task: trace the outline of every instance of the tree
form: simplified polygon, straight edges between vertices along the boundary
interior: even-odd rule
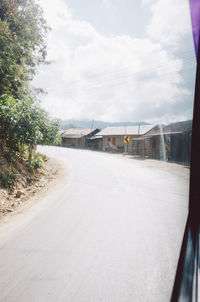
[[[29,82],[35,73],[35,68],[38,64],[46,62],[46,35],[49,29],[43,16],[42,9],[32,0],[1,0],[0,7],[0,95],[5,93],[18,98],[29,95],[30,96]]]
[[[25,100],[16,100],[12,97],[7,95],[0,96],[0,136],[1,148],[9,153],[11,149],[16,152],[24,151],[24,146],[28,146],[29,152],[29,157],[32,158],[32,152],[33,146],[38,144],[45,145],[54,145],[60,143],[59,128],[59,121],[55,120],[51,120],[46,112],[38,106],[29,101]]]
[[[35,73],[36,66],[41,63],[46,63],[46,35],[49,29],[43,16],[42,9],[36,4],[34,0],[0,0],[0,150],[5,153],[19,153],[23,154],[23,150],[28,146],[29,154],[31,160],[33,147],[39,144],[55,144],[59,143],[59,123],[55,120],[51,120],[46,112],[37,105],[35,100],[30,91],[30,81]]]

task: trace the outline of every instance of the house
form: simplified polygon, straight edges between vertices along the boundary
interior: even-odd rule
[[[175,162],[184,163],[190,163],[191,134],[192,136],[192,120],[184,121],[168,124],[170,125],[159,125],[155,128],[151,130],[144,135],[134,140],[133,144],[135,148],[133,154],[138,155],[143,157],[147,157],[157,159],[167,160]]]
[[[102,136],[98,135],[98,132],[97,134],[93,136],[89,139],[88,140],[87,145],[88,149],[95,150],[102,150]]]
[[[101,141],[101,150],[105,151],[122,152],[126,151],[131,153],[132,151],[132,142],[131,142],[127,144],[124,143],[124,136],[128,136],[132,139],[139,137],[154,128],[154,126],[152,125],[140,125],[136,126],[116,127],[108,127],[99,132],[93,137],[100,140],[98,141]]]
[[[191,148],[192,128],[192,120],[187,120],[189,121],[184,121],[180,122],[172,123],[165,127],[164,126],[163,132],[164,136],[168,136],[168,143],[169,147],[168,156],[169,160],[172,161],[182,163],[189,163],[190,161]]]
[[[100,131],[96,127],[95,129],[87,128],[70,128],[70,129],[63,131],[61,135],[62,142],[62,146],[65,147],[83,148],[87,148],[89,139]]]

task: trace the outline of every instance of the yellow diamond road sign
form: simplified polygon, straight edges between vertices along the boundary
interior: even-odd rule
[[[130,136],[124,136],[124,143],[129,143],[130,141]]]

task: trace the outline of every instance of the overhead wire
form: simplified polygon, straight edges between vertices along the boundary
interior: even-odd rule
[[[95,90],[95,93],[97,93],[97,89],[100,89],[114,87],[118,87],[128,82],[126,81],[121,81],[119,82],[107,84],[102,84],[97,86],[83,87],[81,88],[81,92],[89,94],[91,94],[92,90],[96,89]],[[51,97],[59,97],[64,96],[69,97],[74,95],[74,90],[73,90],[62,93],[48,95]],[[194,68],[192,67],[188,67],[190,68],[185,69],[185,71],[188,71]],[[169,74],[164,74],[166,75],[170,75],[173,73],[167,73]]]
[[[58,91],[49,91],[49,94],[56,96],[62,95],[69,94],[73,92],[78,90],[93,89],[105,87],[110,87],[123,84],[125,82],[122,80],[126,80],[130,79],[134,80],[134,76],[136,76],[138,77],[139,75],[144,76],[144,71],[141,71],[139,72],[125,74],[115,78],[114,81],[115,82],[111,81],[108,83],[108,81],[102,81],[104,82],[98,81],[96,84],[95,82],[91,83],[91,82],[81,86],[74,86],[66,87],[58,93],[55,93]],[[159,77],[170,75],[175,73],[177,71],[169,71],[171,72],[166,72],[155,75]],[[146,74],[150,74],[154,72],[162,72],[161,67],[159,67],[159,68],[146,71],[145,75]],[[193,66],[192,66],[188,68],[183,68],[182,67],[181,72],[184,72],[188,70],[193,69]],[[86,82],[84,81],[86,80],[82,80],[82,83]],[[137,82],[137,77],[136,80]]]
[[[112,71],[106,71],[95,73],[97,74],[93,73],[92,75],[86,75],[88,76],[84,78],[86,79],[77,79],[68,83],[68,84],[72,85],[86,80],[93,79],[97,77],[98,78],[99,76],[106,77],[113,74],[114,75],[116,76],[118,74],[120,75],[121,72],[123,72],[127,71],[127,68],[130,68],[130,61],[131,63],[130,59],[127,65],[122,67],[122,68],[113,69]],[[194,56],[194,52],[192,51],[180,53],[181,58],[178,58],[174,57],[173,60],[181,59],[182,60],[186,60],[189,58],[191,58],[191,60]],[[61,89],[63,87],[62,85],[54,88],[53,90]],[[157,60],[156,66],[162,64],[163,67],[164,65],[162,60],[162,62],[158,62]],[[155,68],[155,64],[151,65],[148,66],[151,67]],[[167,66],[170,64],[167,62],[165,62]],[[143,56],[142,58],[149,57],[147,56]],[[66,81],[64,78],[63,82],[66,83]],[[143,70],[139,71],[142,72],[143,72]],[[159,68],[157,67],[156,67],[157,69]],[[146,70],[146,65],[145,68]],[[52,91],[51,89],[50,91]],[[174,62],[173,63],[174,65]]]
[[[167,60],[162,60],[155,63],[150,64],[146,65],[143,69],[134,72],[127,69],[133,64],[134,60],[128,62],[130,63],[123,67],[114,69],[110,71],[104,71],[88,75],[84,78],[75,80],[67,83],[64,79],[64,85],[66,86],[61,85],[48,90],[48,95],[52,97],[67,96],[80,92],[88,92],[92,90],[107,87],[113,87],[123,85],[132,79],[133,81],[137,81],[137,77],[141,82],[143,77],[149,76],[153,73],[158,77],[167,76],[179,72],[183,73],[186,71],[194,68],[193,65],[189,68],[181,68],[181,70],[175,70],[180,67],[180,63],[184,66],[194,62],[194,51],[187,51],[182,53],[177,57],[172,56],[171,58],[173,61],[167,62]],[[172,68],[173,67],[174,71],[166,72],[166,68]],[[150,55],[146,55],[141,58],[147,57]],[[179,64],[178,60],[181,60]],[[174,61],[177,61],[176,64]]]
[[[94,79],[100,77],[100,79],[103,78],[111,76],[121,76],[125,74],[126,76],[127,72],[127,68],[130,68],[130,65],[128,65],[124,68],[112,70],[111,72],[103,72],[95,74],[88,76],[83,79],[80,79],[69,82],[68,85],[70,85],[70,87],[73,87],[74,84],[76,84],[90,80],[90,79],[94,81]],[[175,65],[174,62],[167,63],[169,62],[165,62],[166,64],[157,63],[155,68],[155,64],[148,65],[153,68],[148,69],[144,69],[136,72],[132,72],[132,74],[137,74],[145,72],[148,73],[155,71],[157,71],[161,68],[167,67],[170,65],[168,64],[173,64],[174,67],[176,67],[176,63]],[[189,54],[183,58],[183,64],[187,62],[188,60],[192,62],[193,56],[194,58],[193,53],[189,53]],[[63,86],[58,86],[53,89],[51,89],[47,92],[53,92],[59,90],[63,88]],[[129,73],[130,75],[130,70]]]

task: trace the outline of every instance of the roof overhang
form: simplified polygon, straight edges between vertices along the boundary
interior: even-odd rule
[[[146,135],[144,135],[137,138],[133,138],[130,140],[143,140],[148,139],[154,137],[162,136],[167,135],[172,135],[183,134],[187,132],[176,131],[178,132],[173,132],[157,133],[149,135],[144,136]]]

